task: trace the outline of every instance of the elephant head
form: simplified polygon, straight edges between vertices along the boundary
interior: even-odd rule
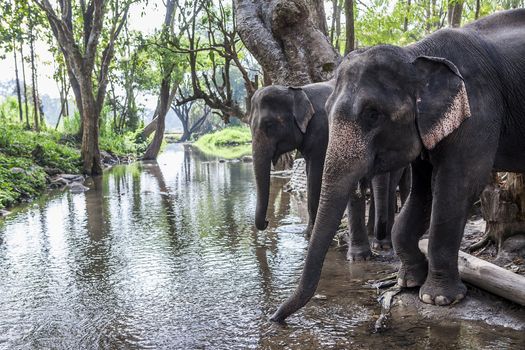
[[[453,133],[470,114],[469,104],[463,79],[456,66],[444,58],[414,56],[406,49],[390,46],[379,46],[355,52],[347,56],[336,72],[336,87],[325,105],[329,116],[329,140],[324,169],[319,207],[301,278],[294,294],[286,300],[272,317],[273,321],[281,321],[306,304],[316,291],[326,253],[339,224],[350,194],[359,179],[405,167],[425,149],[431,150],[446,142],[449,135]]]
[[[267,226],[266,215],[268,205],[270,178],[271,162],[275,164],[281,155],[297,148],[301,145],[303,136],[306,132],[309,123],[314,114],[314,108],[306,93],[301,88],[278,86],[269,86],[257,90],[252,98],[250,115],[251,121],[253,163],[255,173],[257,192],[257,200],[255,222],[256,227],[260,230],[264,230]]]

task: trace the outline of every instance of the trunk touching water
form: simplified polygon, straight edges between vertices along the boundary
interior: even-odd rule
[[[311,299],[315,292],[320,279],[323,264],[329,247],[338,228],[352,192],[356,189],[358,182],[370,172],[372,164],[370,160],[375,158],[369,150],[370,141],[359,125],[354,121],[336,118],[329,125],[329,141],[324,165],[320,198],[317,214],[304,265],[298,286],[295,291],[278,309],[270,319],[275,322],[282,322],[290,315],[302,307]]]
[[[266,216],[269,198],[270,180],[271,160],[271,156],[258,155],[255,151],[253,154],[255,176],[256,180],[257,195],[257,199],[255,221],[255,226],[260,230],[265,230],[269,222],[266,220]]]
[[[339,226],[350,195],[350,189],[355,187],[358,179],[352,179],[347,175],[347,179],[339,182],[338,186],[334,186],[323,182],[322,187],[321,198],[318,211],[311,238],[309,243],[308,250],[299,284],[295,291],[279,308],[271,318],[272,321],[281,322],[289,316],[304,306],[312,297],[316,290],[320,277],[324,260],[329,247],[336,232]]]
[[[320,277],[324,260],[329,247],[338,228],[352,191],[356,189],[357,183],[369,172],[369,159],[374,159],[367,151],[367,145],[361,128],[353,122],[334,120],[330,126],[329,141],[323,173],[320,201],[312,235],[310,240],[303,270],[297,289],[279,308],[271,318],[272,321],[281,322],[306,304],[315,293]]]

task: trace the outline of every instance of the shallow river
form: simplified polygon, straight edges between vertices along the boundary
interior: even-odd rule
[[[371,330],[380,311],[376,290],[364,282],[382,277],[394,271],[392,265],[382,263],[350,264],[345,261],[343,252],[333,248],[329,253],[318,292],[323,295],[291,318],[286,326],[272,324],[267,318],[292,290],[298,279],[308,242],[300,235],[305,217],[304,204],[281,190],[284,180],[274,180],[268,218],[271,224],[265,232],[257,232],[252,225],[256,197],[251,163],[221,163],[204,157],[188,147],[170,145],[156,163],[137,163],[108,170],[103,178],[88,181],[89,191],[80,195],[60,190],[17,210],[0,223],[0,349],[79,349],[83,348],[126,349],[240,349],[257,348],[280,349],[373,348],[484,349],[525,348],[524,332],[473,321],[433,322],[407,319],[378,334]]]

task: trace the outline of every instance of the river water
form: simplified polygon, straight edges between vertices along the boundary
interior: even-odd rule
[[[271,225],[265,232],[258,232],[252,225],[256,196],[251,163],[237,162],[222,163],[205,157],[189,147],[171,144],[155,163],[138,163],[116,167],[106,172],[104,177],[87,181],[90,191],[79,195],[60,190],[18,209],[0,223],[0,348],[19,349],[238,349],[261,348],[267,349],[370,348],[486,349],[525,348],[523,331],[472,321],[433,321],[407,317],[382,333],[373,333],[373,325],[380,312],[376,290],[364,282],[394,272],[392,265],[379,262],[351,264],[345,261],[344,252],[333,248],[328,255],[318,293],[322,295],[289,319],[288,325],[283,326],[270,323],[267,318],[292,290],[298,279],[308,243],[301,234],[306,215],[303,202],[281,190],[285,180],[274,179],[268,217]]]

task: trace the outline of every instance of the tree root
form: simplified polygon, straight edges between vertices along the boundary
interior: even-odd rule
[[[487,245],[491,243],[492,240],[490,236],[490,232],[486,232],[484,235],[478,242],[474,243],[467,248],[468,253],[472,253],[483,248],[486,248]]]

